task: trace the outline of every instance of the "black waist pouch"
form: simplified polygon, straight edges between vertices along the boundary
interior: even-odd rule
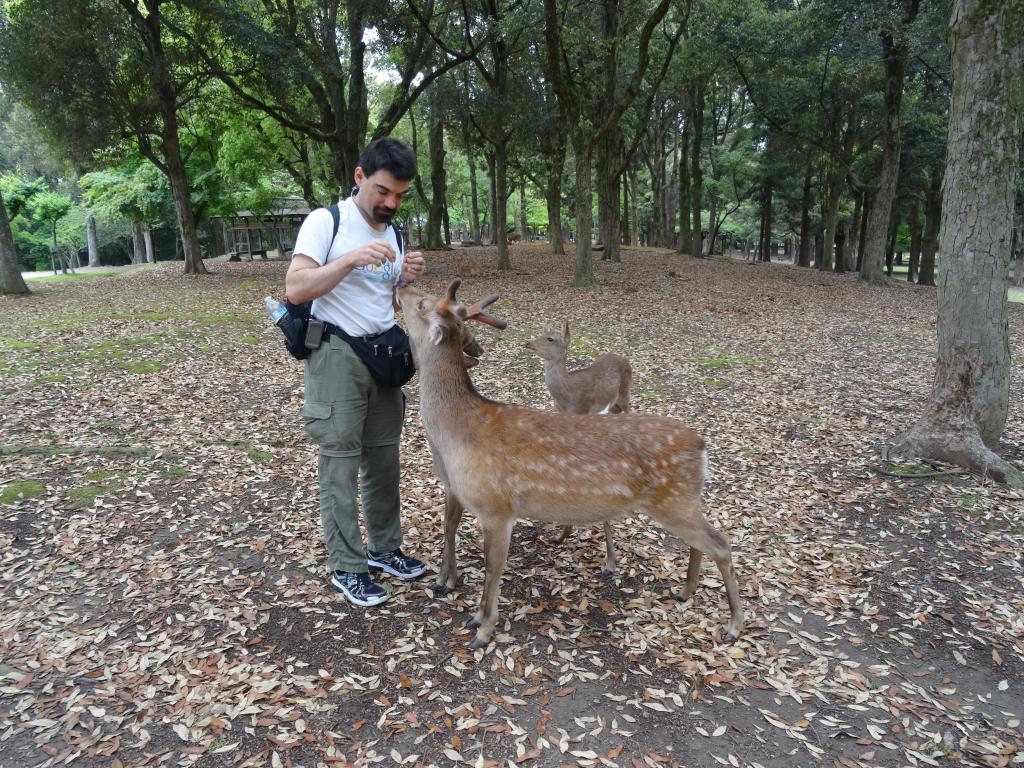
[[[409,381],[416,370],[413,362],[409,337],[401,327],[395,325],[391,329],[374,336],[350,336],[332,326],[329,331],[343,338],[366,366],[376,382],[382,387],[400,387]]]
[[[288,312],[276,323],[285,336],[285,347],[292,356],[300,360],[306,359],[309,355],[311,350],[306,344],[307,327],[311,316],[312,301],[296,305],[285,299],[285,306]]]

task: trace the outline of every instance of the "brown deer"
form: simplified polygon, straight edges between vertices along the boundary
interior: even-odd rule
[[[738,636],[744,620],[728,539],[705,520],[700,496],[704,480],[706,452],[702,438],[677,421],[665,417],[629,414],[616,417],[554,413],[490,401],[475,391],[466,371],[462,349],[464,321],[474,319],[502,329],[508,325],[483,311],[497,294],[466,308],[455,300],[461,280],[455,279],[440,301],[409,285],[398,290],[419,371],[420,412],[438,475],[450,492],[446,495],[445,542],[438,585],[442,590],[453,588],[456,578],[454,539],[464,505],[478,517],[484,540],[485,576],[480,605],[469,626],[478,629],[470,647],[479,648],[490,642],[497,622],[497,602],[513,524],[520,518],[577,526],[602,522],[629,510],[642,510],[691,547],[683,600],[689,599],[698,585],[702,553],[707,552],[720,568],[732,614],[725,631],[729,639]]]
[[[558,410],[565,413],[581,414],[604,413],[627,413],[629,409],[630,389],[632,373],[629,361],[621,356],[608,353],[601,354],[587,367],[570,372],[567,366],[567,354],[571,339],[567,320],[563,321],[559,332],[545,324],[540,335],[526,343],[526,347],[544,359],[545,382]],[[615,552],[610,523],[605,520],[606,556],[602,576],[610,576],[615,570]],[[553,543],[562,543],[571,531],[571,526],[564,526]]]

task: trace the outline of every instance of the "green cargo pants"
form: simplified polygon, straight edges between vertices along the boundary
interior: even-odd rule
[[[357,495],[361,477],[363,509],[369,547],[376,552],[392,551],[402,544],[399,491],[400,467],[399,448],[404,412],[404,396],[401,389],[380,387],[345,341],[332,335],[305,361],[305,402],[300,412],[304,419],[306,431],[319,446],[318,470],[321,517],[331,570],[367,572],[366,552],[359,526]]]

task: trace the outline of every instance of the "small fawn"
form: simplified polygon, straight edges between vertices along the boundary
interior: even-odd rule
[[[558,410],[564,413],[582,414],[601,413],[627,413],[629,409],[630,389],[632,373],[629,361],[621,356],[608,353],[601,354],[587,367],[570,372],[567,366],[567,354],[571,338],[567,321],[563,321],[559,332],[545,324],[540,335],[526,343],[526,347],[544,359],[545,382]],[[615,552],[610,523],[605,520],[606,556],[602,576],[610,576],[615,570]],[[564,526],[553,543],[562,543],[571,531],[571,526]]]
[[[677,421],[665,417],[629,414],[616,417],[554,413],[490,401],[476,392],[466,372],[462,328],[469,318],[503,329],[508,324],[484,312],[497,294],[466,308],[455,299],[461,280],[455,279],[439,300],[410,285],[398,290],[419,371],[420,412],[437,473],[446,487],[445,540],[438,586],[443,591],[453,588],[456,580],[454,537],[464,506],[476,514],[483,533],[485,576],[479,609],[468,625],[477,630],[470,647],[479,648],[490,642],[496,626],[498,597],[514,522],[520,518],[574,525],[602,522],[630,510],[642,510],[691,547],[683,600],[689,599],[698,583],[703,552],[715,561],[725,584],[731,615],[725,632],[730,639],[738,636],[744,620],[728,539],[705,520],[701,498],[707,456],[702,438]]]

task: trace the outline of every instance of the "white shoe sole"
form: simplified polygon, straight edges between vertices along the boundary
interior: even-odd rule
[[[356,597],[351,593],[338,581],[336,577],[332,575],[331,583],[349,602],[355,605],[363,607],[372,607],[386,602],[390,596],[386,593],[382,597],[375,599],[365,599]]]
[[[404,580],[410,580],[415,579],[423,575],[426,571],[426,565],[422,566],[419,570],[411,573],[406,573],[400,572],[388,565],[382,562],[376,561],[368,557],[367,564],[369,569],[381,570],[391,575]]]

